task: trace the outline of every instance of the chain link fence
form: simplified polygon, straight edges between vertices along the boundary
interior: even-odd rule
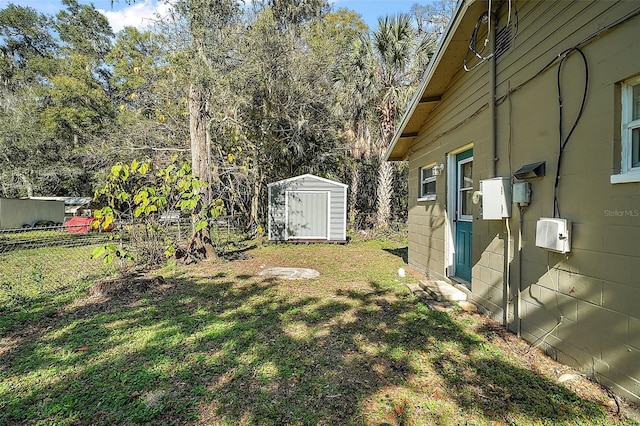
[[[116,272],[113,266],[104,264],[101,260],[91,258],[92,247],[102,244],[110,237],[100,232],[77,233],[70,232],[62,226],[57,227],[48,227],[0,230],[0,306],[9,310],[29,302],[39,300],[45,303],[64,296],[65,291],[76,288],[75,282],[95,279]]]
[[[165,251],[168,245],[186,246],[192,234],[192,225],[189,218],[167,218],[153,223],[120,223],[110,232],[102,232],[91,228],[90,220],[79,223],[68,222],[61,226],[0,230],[0,306],[20,302],[19,298],[30,297],[55,297],[60,292],[72,287],[72,283],[81,280],[92,280],[115,273],[126,264],[118,260],[106,265],[102,257],[92,258],[92,252],[98,247],[110,245],[131,254],[138,264],[154,265],[166,261]],[[220,217],[211,222],[211,238],[217,253],[224,258],[233,258],[246,249],[250,242],[251,236],[243,231],[233,217]]]

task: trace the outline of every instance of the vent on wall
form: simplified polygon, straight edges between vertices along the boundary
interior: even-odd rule
[[[560,253],[566,253],[570,251],[570,233],[571,223],[565,219],[553,218],[542,218],[537,221],[536,230],[536,246]]]
[[[504,53],[509,50],[512,44],[512,29],[511,25],[507,25],[499,29],[496,33],[496,39],[495,54],[496,58],[500,57]]]

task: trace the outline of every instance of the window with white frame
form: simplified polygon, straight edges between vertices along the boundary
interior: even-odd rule
[[[436,200],[436,176],[433,171],[435,164],[419,168],[419,200]]]
[[[622,103],[621,116],[622,121],[621,132],[622,145],[621,154],[621,174],[611,176],[611,183],[640,182],[640,75],[623,82],[621,96]]]

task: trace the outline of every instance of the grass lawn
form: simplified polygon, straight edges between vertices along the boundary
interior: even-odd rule
[[[41,294],[25,284],[23,294],[5,278],[0,290],[0,424],[110,424],[304,425],[613,424],[626,422],[615,415],[616,406],[603,390],[581,377],[558,385],[557,376],[570,370],[546,358],[481,315],[433,310],[411,297],[402,283],[417,283],[415,278],[398,278],[397,268],[404,265],[402,242],[381,240],[342,245],[272,245],[246,251],[246,259],[223,263],[168,267],[159,272],[167,281],[142,293],[125,293],[115,297],[87,297],[87,289],[101,272],[97,263],[84,266],[85,275],[73,276],[60,285],[48,285]],[[316,268],[321,277],[308,281],[284,281],[257,275],[264,267],[289,266]]]

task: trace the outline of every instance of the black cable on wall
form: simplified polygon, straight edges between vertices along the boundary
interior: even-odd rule
[[[558,194],[563,153],[582,116],[587,98],[589,74],[587,58],[582,50],[578,47],[572,47],[559,55],[561,58],[557,71],[557,84],[559,111],[559,149],[554,186],[553,200],[554,210],[554,217],[561,217]],[[562,86],[562,77],[561,75],[563,66],[567,58],[574,52],[578,52],[583,60],[584,68],[584,87],[582,99],[579,111],[568,133],[563,138],[563,109]]]

